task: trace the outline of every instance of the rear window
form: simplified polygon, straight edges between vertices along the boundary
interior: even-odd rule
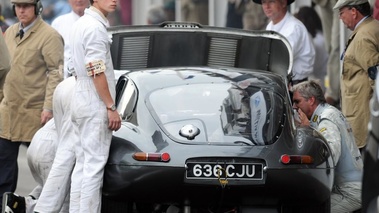
[[[191,84],[165,88],[152,92],[149,97],[149,101],[154,115],[153,116],[160,125],[164,132],[175,139],[180,141],[191,140],[191,142],[208,143],[239,143],[249,145],[262,145],[274,143],[276,137],[280,134],[283,117],[283,102],[282,98],[269,88],[263,88],[250,85],[238,85],[235,83],[225,82],[227,83],[203,84]],[[179,133],[184,125],[192,125],[199,129],[200,133],[192,139],[183,138]]]

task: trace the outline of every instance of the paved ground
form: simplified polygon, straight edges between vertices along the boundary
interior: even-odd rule
[[[19,172],[18,181],[18,185],[16,191],[17,194],[24,196],[29,194],[36,185],[36,183],[33,178],[31,174],[30,170],[28,166],[26,155],[27,147],[21,144],[20,148],[18,160]]]

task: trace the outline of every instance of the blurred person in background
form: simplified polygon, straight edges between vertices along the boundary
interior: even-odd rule
[[[147,18],[147,24],[159,24],[167,20],[166,14],[162,5],[152,5],[148,11]]]
[[[227,26],[228,27],[241,28],[245,30],[264,30],[268,23],[269,19],[264,13],[261,6],[257,4],[250,0],[228,0]]]
[[[294,16],[300,20],[305,26],[313,39],[313,43],[315,48],[315,61],[312,74],[310,75],[310,79],[317,79],[325,92],[325,77],[327,73],[327,63],[329,56],[325,46],[325,39],[323,35],[322,28],[321,20],[319,16],[313,7],[304,6],[300,8]]]
[[[71,12],[57,17],[52,23],[51,26],[55,29],[61,34],[63,38],[65,43],[64,48],[64,78],[66,78],[71,75],[71,74],[68,67],[69,67],[69,59],[71,56],[68,45],[69,43],[69,36],[73,25],[80,17],[84,15],[84,10],[89,7],[89,0],[68,0],[68,4],[69,3],[71,8]]]
[[[56,17],[69,13],[71,11],[70,4],[69,6],[68,0],[57,0],[56,2],[55,0],[54,7],[54,19],[52,19],[53,21]]]
[[[8,27],[18,21],[17,20],[13,12],[12,5],[10,0],[0,0],[0,4],[2,9],[0,12],[4,17],[5,21],[7,23]],[[12,19],[13,20],[8,20],[8,19]],[[5,32],[4,30],[3,33]]]
[[[165,2],[163,7],[166,14],[166,17],[167,21],[175,21],[175,0],[166,0],[166,2]]]
[[[2,31],[2,32],[6,32],[5,31],[9,26],[6,22],[5,18],[2,14],[2,6],[0,3],[0,27]]]
[[[121,24],[126,25],[131,25],[132,23],[132,12],[131,14],[132,8],[132,0],[119,0],[119,7],[121,12],[120,14]]]
[[[12,5],[10,1],[8,0],[0,0],[0,5],[2,5],[3,9],[8,8],[12,8]]]
[[[51,24],[54,19],[59,16],[70,12],[71,10],[70,6],[67,1],[68,0],[41,0],[43,4],[44,8],[42,15],[43,19],[48,23]]]
[[[379,0],[375,0],[374,4],[373,5],[373,17],[377,20],[379,20]]]
[[[308,80],[308,77],[312,74],[315,58],[315,51],[313,43],[309,34],[306,28],[302,22],[297,19],[290,13],[288,9],[289,5],[295,1],[293,0],[253,0],[256,4],[261,4],[265,14],[270,20],[269,24],[267,25],[266,30],[271,30],[279,33],[283,35],[288,41],[291,46],[293,54],[293,60],[292,75],[290,80],[291,86],[304,81]]]
[[[9,26],[13,25],[14,24],[18,21],[13,12],[13,9],[8,7],[2,7],[2,14],[4,18],[4,22]],[[4,30],[3,33],[5,32]]]
[[[242,17],[243,23],[243,29],[248,30],[264,30],[269,22],[269,19],[265,14],[262,8],[259,4],[257,4],[250,0],[244,0],[245,2],[245,9],[243,13],[243,19]]]
[[[208,0],[181,0],[181,4],[182,20],[188,22],[193,22],[198,23],[204,25],[208,25],[209,21],[209,13]]]
[[[242,18],[242,14],[244,10],[244,1],[246,0],[228,0],[227,5],[226,28],[227,27],[243,29]]]
[[[318,7],[320,14],[325,42],[326,49],[328,52],[329,56],[327,64],[327,72],[325,84],[326,90],[325,94],[327,103],[328,103],[338,108],[340,107],[340,80],[341,76],[340,55],[340,25],[339,14],[337,10],[333,10],[333,6],[337,3],[337,0],[312,0]]]

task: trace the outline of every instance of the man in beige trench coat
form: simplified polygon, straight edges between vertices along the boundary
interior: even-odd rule
[[[339,11],[340,18],[346,27],[352,31],[346,45],[345,50],[341,58],[343,62],[342,68],[341,87],[341,108],[343,113],[351,125],[357,146],[361,149],[365,147],[368,131],[368,126],[370,115],[369,102],[373,94],[373,88],[375,84],[375,78],[369,74],[368,70],[372,67],[376,67],[379,63],[379,21],[374,19],[371,15],[371,9],[368,0],[339,0],[333,9]]]
[[[1,200],[4,192],[14,192],[17,186],[18,170],[17,160],[20,143],[29,143],[37,130],[53,117],[52,108],[52,98],[55,88],[59,82],[63,80],[62,72],[64,45],[63,40],[59,33],[45,22],[41,19],[42,5],[41,0],[11,0],[14,12],[17,17],[19,22],[9,27],[4,34],[5,41],[8,47],[11,60],[11,68],[5,79],[3,90],[4,97],[0,103],[0,196]]]

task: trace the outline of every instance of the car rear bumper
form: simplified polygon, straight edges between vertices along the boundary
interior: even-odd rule
[[[248,204],[262,204],[266,202],[310,202],[312,203],[323,202],[330,197],[333,180],[332,179],[334,170],[330,169],[293,169],[289,170],[279,169],[266,169],[264,177],[264,181],[254,181],[230,179],[193,180],[188,181],[185,176],[185,168],[171,167],[160,167],[107,165],[104,181],[103,194],[111,199],[120,200],[138,200],[159,202],[172,201],[181,201],[185,199],[195,200],[208,203],[219,199],[221,195],[229,202],[236,202]]]

